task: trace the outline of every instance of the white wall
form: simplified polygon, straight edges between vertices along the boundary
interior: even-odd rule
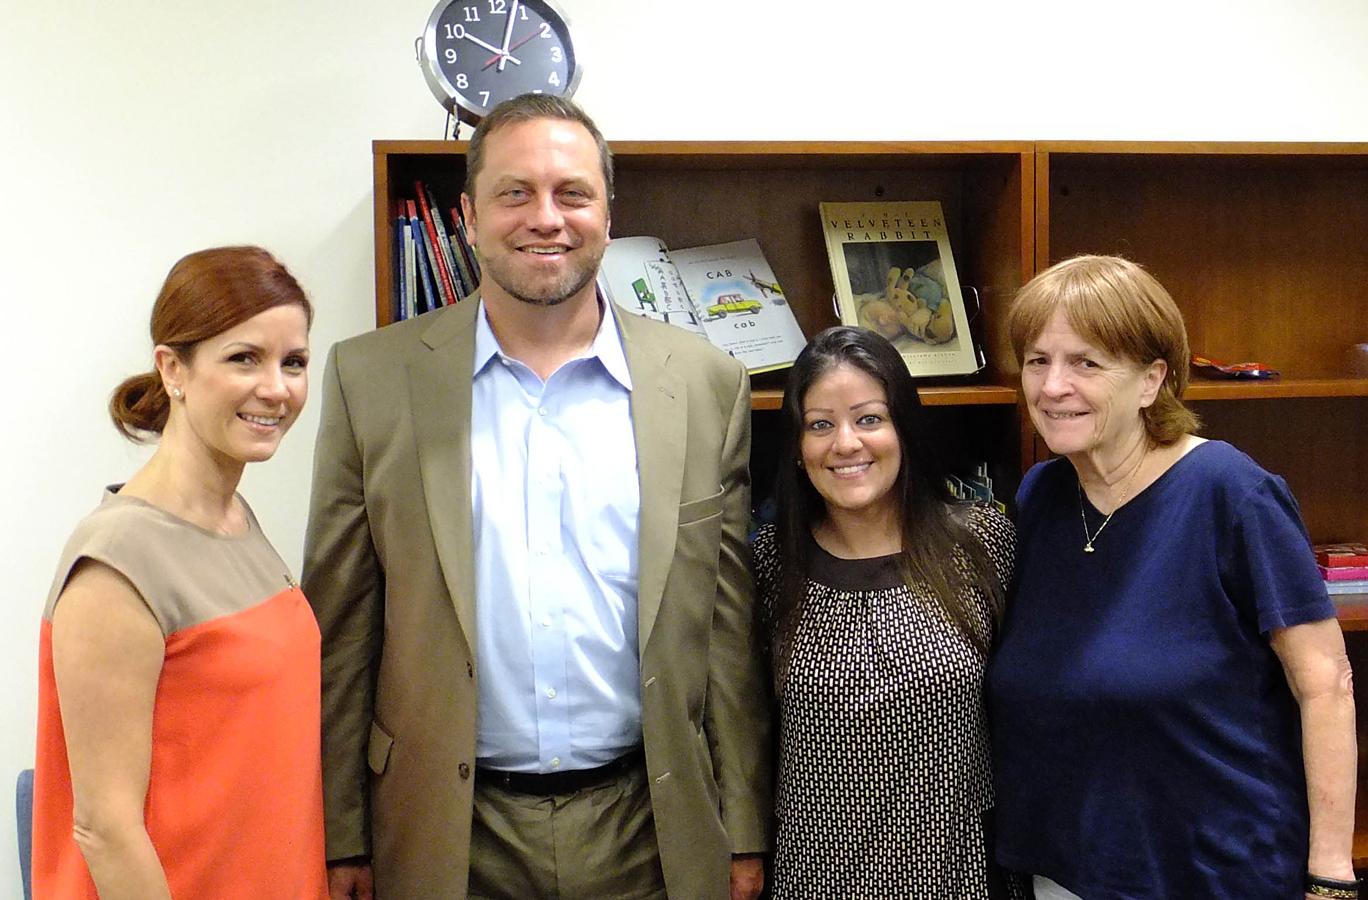
[[[0,443],[5,537],[0,543],[6,630],[0,634],[0,681],[12,686],[0,699],[0,787],[33,761],[37,624],[56,556],[72,524],[96,502],[101,486],[131,474],[145,454],[118,439],[103,410],[116,381],[148,364],[147,316],[169,265],[190,249],[232,242],[260,242],[292,267],[319,307],[313,339],[319,361],[329,344],[372,326],[371,139],[441,137],[444,117],[413,60],[412,43],[433,7],[429,0],[243,0],[217,4],[152,0],[5,1],[0,18],[0,293],[4,314],[5,439]],[[630,0],[560,0],[571,16],[586,73],[578,96],[610,139],[1171,139],[1368,141],[1368,5],[1359,0],[1154,0],[1148,5],[1007,0],[956,0],[934,4],[871,0],[862,4],[705,0],[684,4]],[[244,488],[283,554],[297,568],[306,510],[315,404],[273,462],[250,469]],[[0,815],[0,900],[19,896],[13,820]]]

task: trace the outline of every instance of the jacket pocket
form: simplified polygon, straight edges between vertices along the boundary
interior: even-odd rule
[[[389,756],[394,739],[377,724],[372,722],[369,738],[367,755],[369,768],[377,775],[383,774],[387,766]]]
[[[720,515],[724,506],[724,491],[720,490],[716,494],[698,500],[682,503],[679,508],[678,523],[680,527]]]

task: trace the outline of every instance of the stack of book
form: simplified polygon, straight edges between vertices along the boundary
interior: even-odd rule
[[[394,212],[394,320],[406,319],[457,302],[470,294],[478,287],[480,275],[477,257],[466,236],[465,226],[459,207],[451,207],[449,215],[450,229],[431,188],[421,182],[415,182],[415,200],[397,200]]]
[[[1338,543],[1314,546],[1316,560],[1329,592],[1338,603],[1352,599],[1356,595],[1361,595],[1363,599],[1368,600],[1368,546],[1362,543]]]

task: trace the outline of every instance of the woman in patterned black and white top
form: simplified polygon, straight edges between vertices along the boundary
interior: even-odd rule
[[[928,445],[915,386],[899,353],[886,340],[864,328],[836,327],[818,334],[794,363],[784,401],[785,442],[776,484],[778,522],[761,528],[753,548],[781,719],[773,898],[981,898],[1019,895],[1019,886],[994,868],[985,840],[992,788],[982,677],[1012,566],[1015,535],[1011,522],[990,506],[954,503]]]

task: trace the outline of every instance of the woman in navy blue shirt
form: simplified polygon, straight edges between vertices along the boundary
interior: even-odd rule
[[[1181,315],[1165,288],[1139,266],[1115,257],[1078,257],[1049,268],[1021,290],[1007,318],[1010,338],[1022,366],[1023,392],[1033,424],[1057,458],[1032,468],[1019,489],[1017,580],[989,678],[998,820],[998,859],[1006,867],[1034,874],[1037,898],[1127,899],[1357,897],[1351,858],[1356,757],[1353,696],[1342,634],[1314,561],[1305,527],[1285,483],[1228,444],[1196,438],[1197,419],[1180,400],[1187,383],[1189,351]]]

